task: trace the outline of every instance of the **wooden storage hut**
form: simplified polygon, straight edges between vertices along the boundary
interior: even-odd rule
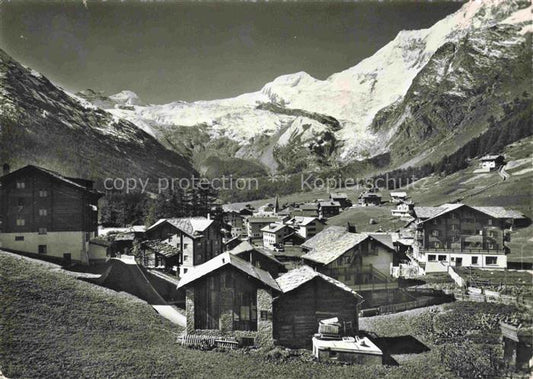
[[[307,266],[302,267],[292,270],[282,275],[276,280],[283,294],[274,300],[273,306],[274,324],[274,341],[278,344],[293,348],[310,347],[312,343],[312,337],[317,331],[320,320],[337,316],[343,324],[342,334],[354,336],[358,330],[358,309],[362,300],[361,296],[344,284],[332,278],[318,272]]]

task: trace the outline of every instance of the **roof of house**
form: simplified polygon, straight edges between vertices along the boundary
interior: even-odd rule
[[[393,250],[395,250],[394,243],[394,239],[392,234],[390,233],[369,233],[370,238],[377,240],[379,242],[389,248]]]
[[[196,217],[194,218],[164,218],[159,220],[148,228],[147,231],[151,230],[163,223],[167,222],[168,223],[184,233],[192,237],[199,237],[206,229],[210,227],[214,220],[209,219],[201,217]]]
[[[262,216],[264,217],[258,216],[252,216],[248,218],[247,217],[247,222],[250,223],[273,223],[280,220],[280,218],[279,217],[271,216]]]
[[[318,203],[304,203],[299,206],[299,209],[304,210],[317,210],[318,208]]]
[[[380,193],[370,192],[366,192],[359,195],[361,196],[358,197],[362,198],[379,197],[381,198],[382,197]]]
[[[390,192],[390,196],[393,197],[407,197],[407,193],[405,192]]]
[[[225,252],[200,265],[192,267],[179,281],[178,288],[183,288],[213,272],[225,266],[231,266],[237,269],[247,275],[254,278],[263,284],[277,291],[281,291],[279,286],[270,273],[266,271],[253,266],[251,263],[244,260],[235,255]]]
[[[328,264],[335,260],[348,251],[367,239],[369,235],[365,233],[352,233],[346,232],[341,235],[330,234],[329,238],[325,238],[318,242],[310,252],[302,256],[302,258],[323,264]]]
[[[296,289],[302,285],[318,277],[319,278],[332,284],[345,291],[350,293],[356,297],[363,299],[359,294],[343,283],[339,281],[314,270],[310,267],[305,265],[298,268],[291,270],[277,278],[276,281],[283,293],[287,293]]]
[[[310,250],[314,248],[317,244],[324,240],[328,241],[336,238],[340,236],[346,232],[346,228],[341,226],[330,226],[314,236],[301,245],[302,247]]]
[[[341,207],[341,204],[337,201],[320,201],[319,204],[321,208],[324,207]]]
[[[79,178],[68,178],[54,171],[40,167],[32,165],[28,165],[21,168],[11,172],[1,177],[0,176],[0,181],[4,181],[25,171],[33,170],[42,173],[71,186],[90,193],[96,195],[104,195],[96,191],[81,184],[82,183],[92,183],[92,181],[90,180]]]
[[[271,260],[280,265],[284,265],[280,261],[276,259],[274,255],[268,251],[268,249],[263,248],[255,247],[247,241],[244,241],[238,245],[234,248],[228,251],[228,253],[238,256],[245,253],[250,252],[255,252],[266,257]]]
[[[330,198],[344,198],[344,199],[348,198],[347,194],[345,193],[336,192],[338,193],[333,192],[335,193],[330,193]]]
[[[324,230],[305,242],[302,246],[311,250],[306,254],[301,257],[319,263],[328,264],[336,259],[368,238],[375,240],[391,250],[395,250],[393,237],[391,233],[356,233],[348,232],[345,227],[333,226]]]
[[[308,225],[314,221],[321,221],[316,217],[297,216],[295,216],[293,220],[295,225],[304,226]]]
[[[149,248],[155,252],[164,256],[168,258],[176,256],[180,253],[180,248],[173,246],[166,242],[158,240],[147,240],[142,242],[142,245]]]
[[[503,219],[521,219],[526,217],[519,212],[514,210],[506,210],[505,208],[497,206],[489,206],[483,207],[466,205],[461,203],[457,203],[455,204],[444,204],[438,207],[415,207],[414,210],[416,216],[424,222],[435,218],[445,214],[462,207],[465,206],[483,213],[494,218]]]
[[[503,156],[499,154],[489,155],[491,154],[487,155],[486,155],[480,158],[480,160],[484,161],[485,160],[496,160],[503,157]]]
[[[502,207],[498,206],[494,206],[480,207],[476,206],[471,208],[473,208],[479,211],[489,215],[495,218],[501,218],[508,219],[506,218],[515,219],[522,219],[526,217],[523,214],[517,211],[513,210],[508,210]]]
[[[262,228],[261,231],[271,233],[275,233],[280,231],[288,227],[289,226],[279,223],[272,223]]]

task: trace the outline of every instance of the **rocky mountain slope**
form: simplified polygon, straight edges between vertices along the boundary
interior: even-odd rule
[[[8,162],[13,169],[29,164],[40,165],[60,172],[66,175],[102,179],[108,177],[154,179],[160,176],[169,177],[189,176],[194,170],[187,159],[175,152],[167,149],[152,136],[139,129],[136,125],[100,109],[82,98],[68,94],[53,84],[39,73],[24,67],[0,50],[0,162]]]
[[[246,172],[259,172],[263,169],[290,173],[304,169],[315,170],[340,165],[390,152],[394,158],[393,164],[415,163],[423,149],[435,149],[445,139],[451,139],[460,130],[471,136],[487,126],[486,120],[492,115],[497,119],[501,109],[492,105],[512,101],[515,96],[515,82],[526,83],[531,80],[530,58],[531,2],[522,0],[471,0],[458,11],[425,30],[403,31],[392,41],[373,55],[353,67],[320,81],[303,72],[282,76],[265,85],[261,90],[229,99],[188,103],[180,101],[162,105],[143,105],[135,94],[125,92],[109,98],[101,104],[117,117],[127,119],[154,136],[167,146],[189,157],[200,171],[209,172],[215,167],[225,166],[244,167]],[[414,150],[408,146],[414,141],[422,144]],[[475,117],[474,107],[482,118]]]

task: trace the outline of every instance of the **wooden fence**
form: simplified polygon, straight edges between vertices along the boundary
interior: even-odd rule
[[[390,313],[394,313],[408,310],[416,308],[425,307],[433,305],[436,305],[448,302],[453,301],[451,297],[433,297],[427,298],[414,300],[409,302],[387,305],[385,305],[378,307],[380,314]]]
[[[205,335],[185,335],[177,338],[177,343],[182,345],[193,346],[203,346],[211,348],[212,347],[221,347],[233,349],[239,346],[239,342],[234,339],[227,339],[219,336]]]

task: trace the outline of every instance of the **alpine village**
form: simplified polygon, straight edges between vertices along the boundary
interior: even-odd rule
[[[283,129],[246,142],[230,142],[211,133],[210,141],[181,127],[168,130],[167,110],[143,103],[129,92],[108,97],[91,90],[70,94],[0,50],[0,297],[0,378],[62,377],[131,378],[194,377],[529,378],[533,364],[532,286],[533,254],[531,83],[531,3],[527,1],[470,1],[429,29],[404,32],[375,55],[403,49],[411,37],[426,47],[409,46],[421,62],[397,101],[380,104],[367,131],[378,137],[370,143],[379,153],[361,157],[358,143],[340,139],[348,122],[333,105],[315,106],[306,88],[284,92],[289,78],[268,83],[271,99],[260,103],[245,122],[257,122],[254,111],[282,121]],[[221,175],[253,179],[257,188],[221,188],[215,185]],[[225,129],[224,119],[246,117],[240,99],[218,125]],[[202,178],[199,185],[179,188],[173,184],[192,175]],[[205,112],[200,103],[185,103],[195,112]],[[291,88],[309,80],[300,73]],[[267,161],[276,162],[274,170],[267,170]],[[313,91],[328,91],[308,84]],[[362,183],[354,178],[372,178]]]

